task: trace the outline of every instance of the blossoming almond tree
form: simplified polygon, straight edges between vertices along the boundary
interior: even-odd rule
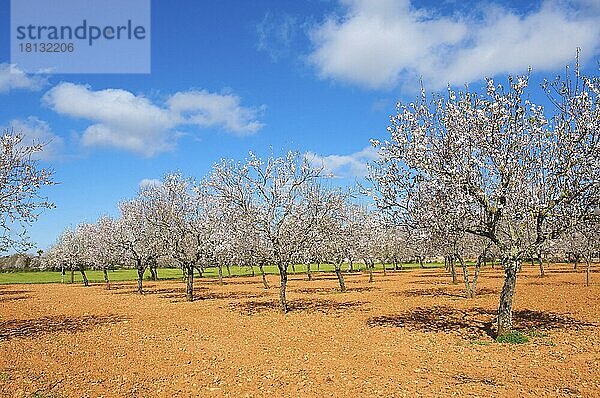
[[[24,137],[10,130],[4,130],[0,138],[0,253],[12,249],[20,251],[28,249],[32,246],[27,238],[27,226],[36,221],[41,210],[55,207],[41,195],[40,191],[44,186],[53,185],[52,176],[52,171],[39,167],[38,162],[35,158],[36,154],[43,151],[43,143],[34,143],[27,146],[23,141]]]
[[[308,209],[301,204],[308,198],[310,186],[323,177],[322,170],[315,168],[305,159],[301,158],[297,152],[289,152],[283,156],[270,156],[264,161],[251,152],[245,164],[225,161],[215,165],[208,179],[210,186],[227,205],[235,207],[246,217],[247,221],[259,236],[260,241],[267,245],[268,260],[277,263],[280,276],[280,307],[284,314],[288,310],[286,297],[287,269],[294,257],[306,248],[315,227],[314,221],[308,213],[304,215],[300,214]]]
[[[543,243],[564,233],[580,222],[598,203],[599,192],[600,120],[600,90],[598,79],[582,77],[578,71],[543,87],[556,94],[555,113],[548,119],[543,108],[527,101],[528,77],[510,78],[506,89],[488,79],[486,91],[481,95],[469,89],[459,93],[449,90],[446,97],[435,96],[431,103],[424,93],[412,104],[399,104],[397,114],[391,118],[390,141],[373,143],[379,148],[379,162],[394,172],[381,174],[375,178],[386,179],[384,185],[394,187],[396,178],[399,184],[437,184],[445,191],[454,193],[444,207],[465,210],[465,232],[486,238],[498,248],[505,274],[500,300],[497,323],[499,336],[512,330],[512,306],[519,266],[526,253],[535,253]],[[525,239],[532,230],[534,239]]]

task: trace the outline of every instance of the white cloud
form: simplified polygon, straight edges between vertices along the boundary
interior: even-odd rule
[[[216,94],[203,90],[197,91],[179,92],[172,96],[168,100],[168,104],[171,110],[176,114],[181,115],[184,123],[196,125],[203,127],[209,127],[220,126],[230,132],[241,135],[255,133],[265,125],[257,120],[258,110],[249,108],[242,107],[238,96],[231,94]]]
[[[160,180],[156,179],[150,179],[144,178],[138,184],[140,189],[146,189],[154,187],[159,187],[163,184]]]
[[[152,156],[160,152],[171,150],[174,146],[173,138],[169,133],[169,129],[175,126],[177,121],[169,111],[153,104],[148,99],[120,89],[109,89],[97,91],[93,91],[87,86],[70,83],[61,83],[53,88],[44,95],[44,100],[52,109],[61,114],[76,118],[86,119],[95,122],[84,130],[80,141],[86,146],[101,146],[114,147],[140,153],[146,156]]]
[[[5,63],[0,63],[0,93],[8,92],[12,90],[21,89],[33,91],[40,90],[46,83],[46,79],[36,75],[28,75],[21,70],[16,65]]]
[[[94,91],[88,86],[69,83],[61,83],[50,90],[43,96],[43,101],[55,111],[66,116],[88,120],[93,123],[82,132],[81,141],[83,145],[92,147],[101,146],[123,149],[150,157],[162,152],[173,150],[181,133],[174,130],[179,125],[195,125],[203,128],[210,127],[220,127],[227,131],[240,134],[257,132],[263,125],[255,119],[256,112],[241,106],[239,97],[232,95],[220,95],[204,91],[175,93],[164,105],[155,104],[149,99],[122,89],[109,89]]]
[[[394,87],[398,84],[413,86],[421,75],[427,86],[438,89],[449,83],[459,85],[496,74],[525,72],[530,66],[537,70],[553,70],[573,60],[577,46],[581,48],[584,56],[591,57],[600,47],[600,28],[598,8],[575,3],[545,0],[539,8],[523,16],[501,6],[489,5],[483,6],[469,14],[442,16],[432,9],[417,9],[407,0],[341,0],[347,13],[339,18],[331,17],[312,31],[311,36],[315,48],[308,58],[315,65],[321,77],[335,79],[372,88]]]
[[[62,153],[64,142],[62,138],[54,134],[46,121],[41,120],[33,116],[31,116],[25,120],[15,119],[9,123],[9,128],[13,130],[16,133],[23,135],[22,145],[40,144],[44,144],[44,147],[42,151],[35,154],[36,158],[44,160],[54,159]]]
[[[324,171],[336,177],[344,178],[349,177],[365,177],[367,174],[367,164],[377,158],[377,150],[370,145],[360,151],[347,155],[339,155],[335,154],[327,155],[321,155],[311,152],[305,153],[305,157],[314,167],[323,167]]]

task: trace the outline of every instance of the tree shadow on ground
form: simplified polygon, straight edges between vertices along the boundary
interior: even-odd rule
[[[86,315],[84,316],[50,316],[33,319],[0,321],[0,341],[7,340],[14,338],[33,337],[40,335],[49,333],[66,332],[74,333],[84,331],[96,326],[106,324],[115,324],[129,319],[129,318],[117,315]]]
[[[466,384],[482,384],[490,386],[499,386],[504,385],[496,380],[490,378],[486,378],[470,376],[465,374],[460,373],[452,377],[454,378],[455,384],[459,385]]]
[[[567,285],[572,286],[581,286],[585,287],[585,280],[582,280],[582,282],[566,281],[563,280],[555,281],[552,280],[547,277],[534,276],[535,280],[523,282],[528,285],[539,286],[549,286],[547,285],[563,286]]]
[[[4,303],[9,302],[23,300],[29,299],[32,296],[26,295],[15,295],[13,296],[5,296],[7,297],[0,296],[0,303]]]
[[[297,299],[293,300],[288,300],[288,312],[315,312],[327,314],[340,314],[347,311],[364,311],[363,305],[366,303],[362,301],[339,302],[332,300],[318,300]],[[240,303],[231,304],[230,308],[246,315],[252,315],[280,310],[280,305],[278,300],[273,300],[269,301],[251,301]]]
[[[14,301],[23,300],[30,298],[31,296],[29,295],[30,291],[26,290],[16,290],[10,289],[0,288],[0,301],[1,303]]]
[[[411,277],[418,278],[450,278],[451,280],[451,274],[446,272],[437,272],[435,273],[431,272],[427,272],[429,273],[422,274],[418,274],[410,275]]]
[[[457,334],[463,337],[476,338],[488,336],[494,338],[496,337],[495,325],[496,311],[482,308],[460,309],[442,306],[424,308],[420,307],[402,314],[387,315],[370,318],[366,323],[372,327],[381,326],[400,327],[410,330],[426,332],[444,332]],[[515,329],[522,331],[534,330],[547,331],[557,329],[580,329],[597,325],[575,319],[570,316],[526,309],[513,312]]]
[[[229,280],[224,281],[223,285],[263,285],[262,279],[257,278],[261,278],[260,274],[258,274],[253,277],[249,275],[250,276],[245,276],[226,278]],[[250,278],[256,278],[258,279],[256,280],[238,280],[245,277]]]
[[[27,290],[20,290],[8,289],[0,287],[0,296],[7,295],[11,295],[26,294],[31,292]]]
[[[262,293],[238,292],[200,292],[196,294],[195,292],[193,300],[194,302],[198,301],[213,300],[231,300],[252,299],[264,297],[270,294],[266,292]],[[181,289],[180,293],[174,294],[166,294],[159,296],[162,298],[167,298],[171,299],[171,302],[178,302],[187,301],[185,295],[185,291]]]
[[[325,272],[321,272],[319,271],[312,274],[312,282],[317,281],[338,281],[338,277],[333,273]],[[362,272],[350,272],[350,273],[343,271],[343,275],[345,279],[355,279],[355,277],[359,277],[363,275]],[[305,274],[302,278],[297,278],[297,280],[305,281],[309,282],[308,281]],[[369,276],[366,272],[364,275]]]
[[[340,287],[334,288],[320,288],[314,287],[316,288],[297,288],[292,291],[305,294],[317,294],[321,295],[332,294],[337,294],[341,293]],[[380,289],[372,286],[368,286],[366,287],[347,287],[346,293],[353,292],[367,292]]]
[[[421,289],[411,289],[404,291],[397,292],[393,292],[392,295],[400,297],[409,297],[413,298],[418,297],[437,297],[462,298],[466,297],[464,290],[458,291],[453,291],[446,288],[423,288]],[[495,290],[487,288],[478,288],[476,291],[476,297],[494,294],[499,294],[499,292]]]

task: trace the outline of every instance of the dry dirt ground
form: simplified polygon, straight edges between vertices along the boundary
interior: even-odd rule
[[[525,267],[518,278],[515,305],[516,326],[533,337],[524,345],[498,344],[490,336],[502,280],[501,270],[482,271],[478,298],[463,299],[461,285],[453,285],[443,269],[379,273],[370,285],[366,274],[347,275],[348,293],[339,293],[334,275],[319,274],[312,283],[297,275],[289,281],[288,294],[291,310],[286,316],[277,311],[277,276],[270,277],[271,289],[265,291],[258,277],[230,279],[222,286],[214,280],[196,280],[196,302],[184,302],[183,282],[146,282],[147,294],[136,296],[134,283],[115,284],[110,291],[99,285],[86,287],[65,285],[12,285],[0,287],[0,397],[312,397],[519,396],[600,396],[600,272],[592,273],[592,286],[585,287],[585,274],[563,266],[553,265],[545,278],[538,278],[536,268]]]

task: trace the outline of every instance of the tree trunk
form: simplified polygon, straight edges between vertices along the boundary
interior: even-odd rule
[[[475,271],[471,287],[472,296],[475,297],[476,293],[476,291],[477,283],[481,268],[481,262],[478,258],[478,260],[475,267]]]
[[[158,281],[157,268],[156,266],[150,266],[151,279],[154,281]]]
[[[89,286],[89,282],[85,273],[83,266],[80,269],[80,273],[81,273],[84,284],[84,286],[88,287]]]
[[[585,259],[586,263],[586,286],[590,287],[590,277],[591,259],[591,253],[588,253],[588,257],[587,255]]]
[[[193,285],[194,277],[193,273],[194,269],[193,265],[187,265],[186,267],[187,273],[186,294],[186,300],[192,302],[194,298],[193,289]]]
[[[269,286],[267,281],[266,276],[264,269],[263,263],[259,263],[259,269],[261,273],[262,279],[263,284],[265,289],[269,289]]]
[[[341,292],[345,292],[346,290],[345,282],[344,279],[341,269],[342,262],[337,262],[335,265],[335,271],[340,287]]]
[[[418,256],[418,260],[420,267],[421,268],[425,268],[424,265],[424,261],[422,260],[424,260],[422,256]]]
[[[465,293],[467,298],[473,298],[473,292],[472,292],[469,279],[468,268],[462,257],[458,256],[458,259],[461,264],[461,265],[463,272],[463,279],[465,286]]]
[[[394,270],[397,271],[399,270],[398,265],[398,263],[397,258],[394,258],[393,261],[394,266]]]
[[[203,267],[201,266],[198,266],[194,267],[198,273],[199,277],[202,278],[203,276]]]
[[[71,268],[70,273],[70,283],[73,284],[74,282],[74,276],[75,272],[74,268]]]
[[[310,282],[312,279],[311,265],[309,261],[307,264],[307,277]]]
[[[501,292],[498,313],[498,336],[509,334],[512,330],[513,322],[513,314],[512,309],[514,293],[515,293],[517,272],[520,264],[520,261],[516,259],[503,260],[505,274],[503,287]]]
[[[294,274],[296,274],[295,264],[293,262],[292,266],[291,264],[292,272]]]
[[[251,276],[254,277],[255,275],[255,271],[253,265],[250,265],[251,272]]]
[[[66,270],[64,266],[65,265],[61,265],[61,283],[65,284],[64,283],[65,276],[66,274]]]
[[[367,264],[369,271],[369,283],[371,283],[374,281],[373,277],[373,273],[374,263],[372,259],[369,259],[368,262],[368,266]]]
[[[138,272],[138,294],[144,294],[144,290],[142,286],[142,284],[144,280],[144,273],[145,269],[144,268],[141,264],[141,262],[138,262],[138,268],[137,266]]]
[[[538,263],[539,261],[540,277],[545,277],[545,270],[542,258],[540,255],[537,259]]]
[[[321,263],[319,260],[317,263],[317,271],[320,271],[320,267]]]
[[[281,262],[279,262],[278,266],[280,274],[280,308],[283,313],[287,313],[288,310],[286,298],[287,275],[287,267]]]
[[[349,260],[348,272],[352,272],[354,271],[353,266],[353,260],[351,257]]]
[[[230,264],[228,262],[226,265],[226,269],[227,271],[228,277],[232,277],[231,276]]]
[[[384,261],[386,260],[382,261],[383,271],[383,275],[386,276],[387,276],[386,261]]]
[[[106,287],[107,290],[110,290],[110,285],[107,270],[106,268],[103,268],[103,274],[104,280]]]
[[[223,277],[222,266],[220,263],[217,265],[218,269],[218,276],[219,284],[222,285],[223,283]]]
[[[457,284],[458,284],[456,269],[455,259],[452,255],[449,259],[449,263],[452,279],[452,284],[456,285]]]

